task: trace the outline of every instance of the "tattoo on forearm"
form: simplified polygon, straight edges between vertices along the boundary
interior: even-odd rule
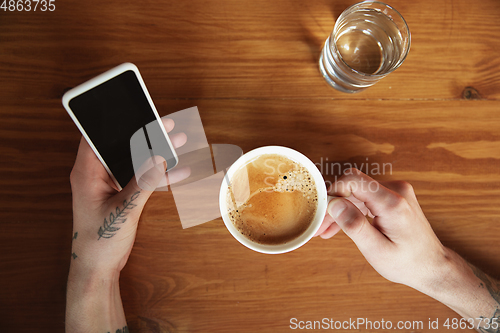
[[[129,211],[138,206],[132,202],[140,195],[140,191],[134,193],[128,201],[124,200],[123,204],[123,208],[117,207],[115,213],[111,212],[109,216],[109,222],[105,217],[103,226],[100,227],[97,233],[99,237],[98,240],[102,238],[112,238],[121,227],[116,226],[126,222]]]
[[[78,232],[75,232],[73,237],[72,241],[73,243],[74,239],[75,241],[78,235]],[[72,256],[74,260],[75,259],[78,257],[75,253],[76,252],[72,252]]]
[[[487,275],[476,267],[470,264],[468,264],[472,270],[475,276],[481,280],[481,281],[478,287],[484,289],[485,287],[493,299],[496,303],[496,308],[492,318],[482,317],[481,318],[485,319],[483,327],[479,327],[479,332],[486,333],[500,333],[500,283]],[[492,323],[498,323],[493,325]]]
[[[129,331],[128,326],[126,326],[121,329],[117,329],[115,333],[129,333]],[[109,332],[109,331],[106,333],[111,333],[113,332]]]

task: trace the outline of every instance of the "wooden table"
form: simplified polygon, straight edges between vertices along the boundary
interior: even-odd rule
[[[321,48],[340,12],[356,1],[233,0],[205,1],[69,1],[56,1],[54,12],[0,12],[0,332],[62,332],[64,328],[65,295],[72,236],[72,216],[69,177],[81,136],[60,103],[64,91],[122,62],[131,61],[139,67],[161,116],[192,106],[198,106],[209,143],[232,143],[247,151],[260,146],[275,144],[296,148],[316,162],[363,163],[392,163],[393,173],[375,179],[403,179],[412,182],[424,211],[441,241],[493,276],[500,276],[499,236],[500,194],[500,1],[492,0],[474,2],[461,0],[412,1],[394,0],[390,2],[406,19],[412,33],[411,51],[402,67],[365,92],[348,96],[329,87],[318,73],[317,62]],[[261,255],[243,247],[229,234],[220,218],[203,225],[183,230],[170,192],[153,194],[142,215],[133,252],[120,280],[130,332],[290,332],[290,319],[308,320],[365,318],[372,321],[423,321],[424,328],[388,331],[393,332],[438,332],[427,327],[430,319],[460,318],[452,310],[415,290],[389,282],[375,272],[343,232],[328,241],[317,239],[286,255]]]

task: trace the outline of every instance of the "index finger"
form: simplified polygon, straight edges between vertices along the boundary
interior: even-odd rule
[[[380,216],[395,206],[401,197],[395,192],[385,187],[375,180],[365,174],[354,168],[345,171],[347,172],[335,182],[330,189],[330,194],[347,198],[351,195],[355,198],[365,203],[366,206],[374,216]]]

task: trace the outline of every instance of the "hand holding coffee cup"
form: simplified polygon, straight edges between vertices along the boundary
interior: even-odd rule
[[[290,148],[275,146],[268,146],[259,148],[246,153],[229,168],[226,179],[230,182],[223,182],[220,192],[219,201],[223,221],[230,232],[239,242],[251,249],[263,253],[275,254],[288,252],[298,248],[311,239],[318,230],[324,218],[329,199],[327,195],[322,175],[314,164],[302,154]]]

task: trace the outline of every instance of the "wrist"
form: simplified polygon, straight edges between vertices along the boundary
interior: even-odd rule
[[[485,289],[480,287],[481,280],[476,277],[470,266],[460,255],[448,248],[444,248],[443,255],[439,263],[434,269],[434,274],[432,279],[419,290],[447,306],[465,318],[476,318],[490,315],[492,305],[490,301],[491,297]]]
[[[106,289],[110,289],[114,286],[119,284],[120,271],[116,270],[108,270],[85,266],[73,261],[70,266],[70,269],[68,277],[68,288],[78,288],[80,292],[90,293],[91,292],[101,292]]]
[[[67,294],[66,321],[66,332],[93,332],[101,331],[106,332],[115,330],[126,326],[126,322],[120,295],[119,282],[119,271],[114,272],[106,271],[85,269],[76,265],[71,265],[68,277]]]
[[[460,271],[459,266],[460,268],[459,256],[452,250],[443,246],[443,250],[435,259],[433,263],[429,266],[427,277],[416,289],[442,302],[442,298],[451,290],[455,288],[456,281],[455,280],[458,276]]]
[[[70,273],[68,277],[67,288],[68,297],[71,295],[76,295],[81,298],[91,298],[95,296],[102,298],[103,297],[112,298],[114,293],[118,290],[119,292],[119,276],[112,276],[105,274],[105,275],[93,273],[89,274],[74,273]]]

